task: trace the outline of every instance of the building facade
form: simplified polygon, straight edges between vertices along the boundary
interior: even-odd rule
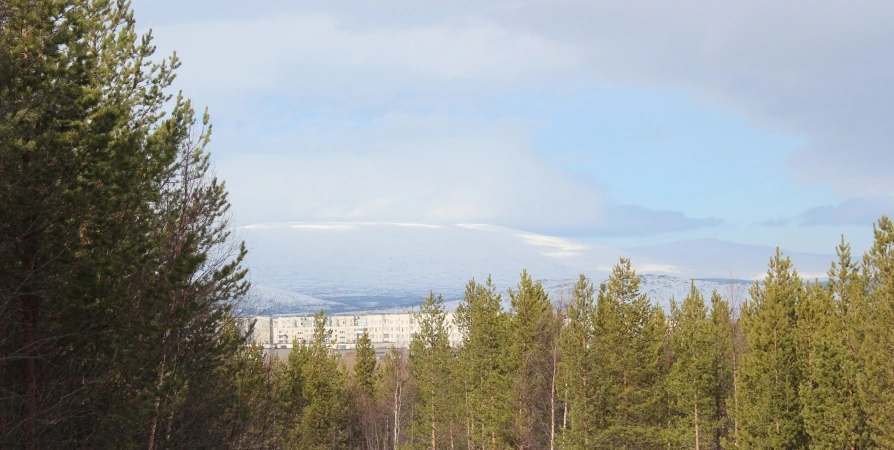
[[[339,350],[354,349],[358,340],[366,330],[375,347],[387,347],[408,348],[413,334],[419,331],[418,321],[413,313],[385,313],[381,314],[341,315],[326,316],[326,328],[332,332],[330,345]],[[242,319],[243,329],[247,331],[252,323],[254,324],[251,337],[251,341],[266,348],[290,348],[294,338],[299,342],[308,342],[313,338],[314,316],[286,315],[276,315],[274,316],[255,316]],[[453,313],[447,312],[448,337],[451,346],[458,346],[461,338],[453,320]]]

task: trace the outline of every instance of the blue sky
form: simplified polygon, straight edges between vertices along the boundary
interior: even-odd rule
[[[342,220],[489,223],[625,247],[704,237],[811,252],[831,253],[842,232],[861,251],[871,240],[871,221],[894,210],[894,152],[890,151],[894,94],[888,83],[894,73],[894,5],[889,2],[790,1],[757,0],[746,5],[690,0],[670,4],[656,0],[608,1],[495,1],[270,2],[252,9],[237,1],[138,0],[133,3],[140,28],[153,29],[160,56],[176,50],[183,61],[176,87],[210,110],[215,127],[212,149],[219,174],[228,182],[237,223],[302,220]]]

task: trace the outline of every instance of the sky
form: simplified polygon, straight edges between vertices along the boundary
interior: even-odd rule
[[[872,222],[894,211],[893,151],[894,87],[894,2],[822,0],[720,2],[703,0],[541,1],[464,0],[341,2],[198,0],[134,0],[138,28],[152,31],[159,59],[175,51],[182,62],[174,87],[210,111],[215,130],[210,148],[218,175],[227,181],[236,224],[288,221],[387,221],[441,223],[487,223],[623,248],[704,237],[806,252],[833,253],[842,233],[860,252],[872,241]]]

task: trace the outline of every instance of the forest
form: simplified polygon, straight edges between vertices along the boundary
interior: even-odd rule
[[[0,448],[47,449],[83,448],[384,449],[894,449],[894,222],[882,216],[874,226],[874,245],[860,258],[842,238],[826,280],[804,280],[783,253],[770,254],[766,277],[754,283],[748,299],[725,298],[722,291],[705,298],[695,289],[665,310],[640,292],[640,279],[629,260],[620,259],[607,281],[596,284],[583,274],[569,295],[552,299],[530,273],[522,273],[517,287],[500,293],[489,280],[469,282],[455,316],[463,341],[455,348],[449,345],[443,300],[433,292],[416,314],[421,327],[408,349],[394,349],[379,360],[367,335],[349,362],[330,347],[323,312],[316,314],[314,338],[305,345],[296,343],[284,362],[253,346],[237,324],[235,309],[249,285],[243,263],[247,248],[232,231],[226,185],[214,175],[208,152],[212,129],[208,112],[199,113],[186,96],[169,92],[180,62],[175,55],[156,62],[151,34],[139,35],[128,2],[104,0],[0,0]]]

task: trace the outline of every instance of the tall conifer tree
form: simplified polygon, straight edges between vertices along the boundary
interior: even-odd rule
[[[596,341],[601,352],[598,376],[600,399],[598,410],[603,411],[597,422],[600,431],[595,448],[644,448],[660,446],[665,442],[664,431],[667,419],[664,415],[664,365],[665,337],[668,330],[662,309],[652,306],[647,296],[640,292],[641,277],[635,273],[628,259],[623,259],[613,268],[608,281],[601,284],[597,298],[595,323]]]
[[[698,450],[710,448],[713,442],[716,427],[717,407],[714,391],[718,381],[715,374],[715,356],[713,347],[715,339],[704,298],[693,281],[688,295],[679,306],[672,302],[672,339],[673,363],[669,376],[668,385],[676,415],[674,428],[671,433],[672,441],[680,445]]]
[[[864,257],[863,267],[866,286],[866,309],[862,317],[865,322],[862,329],[865,334],[861,343],[863,369],[860,379],[861,398],[867,414],[867,421],[874,444],[881,448],[894,448],[894,366],[891,362],[891,356],[894,352],[894,329],[891,325],[894,321],[894,223],[884,215],[874,226],[874,243]]]
[[[739,425],[738,446],[748,448],[782,449],[803,448],[806,442],[798,392],[802,379],[802,363],[797,352],[797,318],[796,309],[803,290],[800,278],[792,267],[791,261],[777,249],[776,255],[771,259],[765,280],[754,284],[751,290],[751,299],[745,305],[742,318],[744,334],[748,349],[741,362],[735,414]]]
[[[455,315],[456,324],[462,337],[462,343],[459,354],[466,396],[463,400],[466,406],[468,442],[473,448],[501,448],[507,445],[508,439],[507,432],[511,427],[512,410],[509,406],[511,382],[507,359],[508,330],[509,318],[502,309],[500,296],[489,277],[484,286],[472,280],[468,283],[463,300],[457,308]]]
[[[711,322],[712,348],[712,367],[715,383],[712,389],[712,400],[714,404],[714,427],[712,439],[714,449],[720,449],[725,441],[729,440],[732,424],[729,416],[734,393],[734,366],[735,338],[736,330],[731,308],[728,302],[716,290],[712,293],[710,318]]]
[[[447,321],[442,298],[431,293],[423,303],[415,317],[419,324],[419,331],[412,336],[409,352],[409,365],[417,386],[417,396],[414,420],[411,426],[411,434],[414,438],[413,447],[418,448],[436,449],[450,447],[451,439],[455,441],[459,436],[451,426],[456,426],[455,416],[457,404],[454,400],[455,395],[454,360],[448,337]]]
[[[599,408],[597,386],[597,367],[599,363],[599,348],[596,340],[594,323],[595,309],[594,294],[595,290],[591,282],[585,276],[581,275],[573,290],[571,301],[567,309],[568,320],[562,335],[562,377],[566,384],[564,388],[568,418],[561,439],[561,449],[589,449],[596,440],[597,430],[597,418],[603,413]]]
[[[549,398],[551,394],[551,383],[548,364],[550,359],[549,350],[553,338],[552,327],[553,312],[551,302],[541,283],[533,281],[527,272],[523,271],[516,290],[510,290],[512,313],[510,324],[510,355],[513,372],[513,391],[512,406],[514,410],[514,439],[516,448],[549,448],[548,440],[550,424]]]

